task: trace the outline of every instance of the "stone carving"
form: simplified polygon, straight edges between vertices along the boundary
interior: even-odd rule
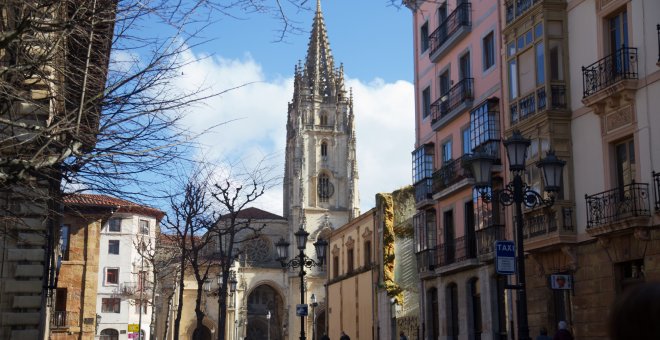
[[[617,129],[628,125],[633,123],[633,111],[631,106],[627,106],[611,113],[607,115],[606,121],[607,133]]]

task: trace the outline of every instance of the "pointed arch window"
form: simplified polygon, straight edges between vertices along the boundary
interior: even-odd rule
[[[328,143],[325,141],[324,140],[321,144],[321,156],[323,160],[327,160],[328,152]]]
[[[326,113],[322,113],[320,116],[320,125],[325,126],[329,125],[328,124],[328,115]]]
[[[318,186],[318,195],[321,203],[322,202],[328,202],[329,198],[333,195],[334,191],[334,187],[330,181],[329,177],[325,174],[321,174],[319,177]]]

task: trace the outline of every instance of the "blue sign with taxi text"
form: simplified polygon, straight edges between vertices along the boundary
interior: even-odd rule
[[[515,263],[515,245],[513,241],[503,240],[495,242],[496,261],[496,273],[503,275],[511,275],[515,273],[516,268]]]

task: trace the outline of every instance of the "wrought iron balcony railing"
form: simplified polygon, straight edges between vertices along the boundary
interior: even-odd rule
[[[585,195],[587,212],[587,229],[617,222],[630,217],[650,217],[650,205],[648,191],[648,184],[644,183],[634,183],[593,195]]]
[[[431,105],[431,110],[432,122],[444,117],[465,101],[474,99],[474,93],[473,88],[474,78],[465,78],[456,84]]]
[[[655,210],[660,213],[660,173],[656,173],[655,171],[652,171],[653,185],[655,200]]]
[[[446,42],[462,27],[471,27],[471,3],[467,2],[461,4],[440,24],[436,30],[429,35],[429,45],[430,51],[429,55],[433,55]]]
[[[493,225],[489,225],[488,227],[476,231],[477,249],[478,255],[482,255],[491,254],[495,251],[495,241],[501,240],[505,240],[505,226],[500,224]]]
[[[79,314],[67,311],[53,311],[51,315],[50,323],[50,327],[54,329],[60,329],[78,326],[79,324]]]
[[[464,155],[456,159],[449,161],[438,170],[433,173],[433,193],[436,193],[462,180],[462,179],[472,177],[472,173],[465,163],[468,155]]]
[[[415,194],[415,202],[418,203],[432,198],[432,178],[425,178],[420,181],[414,184]]]
[[[151,291],[151,283],[145,281],[142,285],[138,282],[127,282],[121,283],[117,289],[118,295],[123,296],[132,296],[140,293],[141,292],[147,292],[147,293]]]
[[[511,124],[515,124],[516,123],[548,109],[548,101],[546,89],[546,85],[540,87],[516,101],[512,101],[510,104]],[[550,86],[550,109],[567,109],[566,96],[566,90],[564,85],[554,84]]]
[[[582,67],[583,77],[583,98],[590,96],[622,80],[629,79],[638,79],[637,48],[632,48],[623,46],[614,53],[603,58],[586,67]]]
[[[432,270],[437,266],[436,248],[430,248],[422,250],[416,253],[417,261],[418,268],[421,273],[427,271]]]
[[[538,3],[542,0],[510,0],[505,3],[506,17],[506,23],[508,24],[525,13],[531,8],[532,8],[534,4]]]
[[[439,245],[437,253],[438,258],[437,263],[440,266],[444,266],[469,259],[476,258],[477,253],[476,238],[475,234],[470,236],[457,238],[449,242]]]

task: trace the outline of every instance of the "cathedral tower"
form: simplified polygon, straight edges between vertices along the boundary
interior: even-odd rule
[[[344,83],[343,65],[336,69],[332,56],[319,0],[313,24],[305,63],[296,65],[293,98],[288,107],[286,154],[284,184],[284,216],[289,220],[294,232],[303,222],[312,237],[324,227],[337,228],[359,215],[359,198],[357,186],[358,174],[357,170],[355,129],[352,94],[347,94]]]

